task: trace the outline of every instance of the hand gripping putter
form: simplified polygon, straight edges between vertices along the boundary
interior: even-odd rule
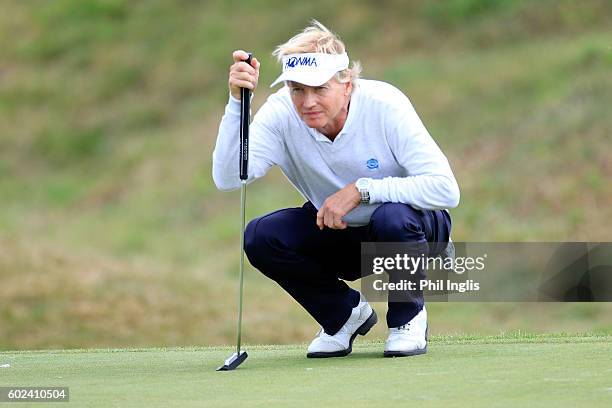
[[[245,350],[241,351],[241,331],[243,300],[244,253],[245,210],[246,194],[246,185],[248,177],[248,157],[249,147],[248,143],[249,137],[250,107],[250,90],[247,88],[241,88],[241,106],[240,129],[240,169],[241,191],[241,222],[240,245],[239,295],[238,304],[237,343],[236,352],[229,357],[217,371],[228,371],[236,369],[249,356]],[[250,65],[253,54],[249,53],[245,62]]]

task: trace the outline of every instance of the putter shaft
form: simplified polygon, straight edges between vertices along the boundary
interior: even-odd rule
[[[241,223],[240,246],[239,288],[238,314],[237,333],[237,354],[240,354],[241,344],[241,328],[242,320],[243,298],[244,263],[244,242],[245,220],[246,191],[246,180],[241,180]]]

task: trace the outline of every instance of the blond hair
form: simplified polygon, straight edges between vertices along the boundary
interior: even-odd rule
[[[313,19],[310,26],[306,27],[302,32],[296,35],[283,44],[277,46],[272,55],[280,62],[282,62],[282,57],[289,54],[304,53],[312,53],[341,54],[345,52],[345,46],[338,36],[318,21]],[[339,82],[343,83],[351,81],[354,87],[358,84],[356,82],[359,77],[362,69],[359,61],[353,61],[351,67],[341,71],[336,74],[336,78]]]

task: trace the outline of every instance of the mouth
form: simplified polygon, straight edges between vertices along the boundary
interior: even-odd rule
[[[321,114],[321,112],[305,112],[302,114],[306,117],[313,117],[317,116]]]

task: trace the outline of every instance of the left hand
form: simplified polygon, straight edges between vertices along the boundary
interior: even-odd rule
[[[327,198],[317,213],[317,218],[316,223],[321,231],[326,226],[333,229],[343,229],[347,228],[347,223],[342,219],[346,214],[359,205],[361,198],[360,194],[355,185],[355,183],[351,183]]]

